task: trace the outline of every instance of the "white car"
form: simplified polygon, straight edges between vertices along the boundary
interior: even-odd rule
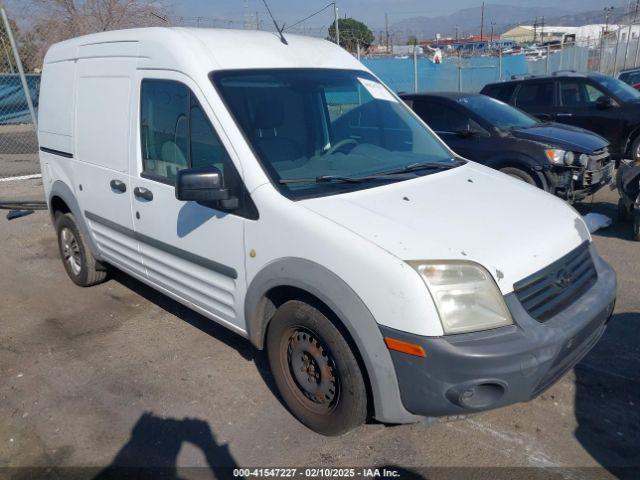
[[[87,287],[106,279],[108,265],[122,270],[250,340],[259,349],[266,349],[277,387],[291,412],[308,427],[327,436],[343,433],[371,418],[390,423],[414,422],[423,417],[464,414],[531,399],[553,383],[585,355],[599,339],[614,308],[616,275],[597,253],[582,218],[563,201],[505,175],[456,156],[401,100],[346,51],[327,41],[286,34],[286,42],[269,32],[196,29],[151,28],[101,33],[56,44],[47,52],[42,78],[39,114],[40,156],[44,185],[66,271],[76,284]]]

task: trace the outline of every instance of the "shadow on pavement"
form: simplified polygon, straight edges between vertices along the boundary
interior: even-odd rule
[[[181,419],[163,418],[150,413],[144,413],[133,427],[129,441],[119,451],[111,464],[96,475],[93,480],[132,479],[180,479],[177,458],[183,443],[187,442],[199,448],[204,455],[209,468],[208,477],[223,478],[233,478],[232,472],[237,466],[226,445],[218,445],[208,423],[202,420],[189,418]],[[187,472],[195,469],[185,468]]]
[[[235,349],[245,359],[254,363],[259,373],[270,390],[286,408],[280,397],[269,367],[265,352],[257,349],[246,339],[213,321],[194,311],[121,271],[114,268],[109,273],[110,279],[117,282],[159,307],[212,337]]]
[[[577,211],[583,216],[589,213],[597,213],[606,215],[613,221],[610,227],[597,230],[593,235],[606,238],[618,238],[626,240],[632,240],[632,220],[621,222],[617,220],[618,216],[617,205],[613,203],[605,201],[595,201],[592,203],[586,202],[582,203],[578,203],[574,205]]]
[[[575,368],[576,382],[575,405],[575,413],[578,426],[575,432],[576,438],[587,452],[602,466],[619,478],[639,478],[640,468],[640,313],[624,313],[613,316],[605,333],[597,345]]]

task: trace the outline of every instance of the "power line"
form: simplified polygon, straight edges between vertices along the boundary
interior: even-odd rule
[[[292,28],[300,24],[321,13],[325,10],[334,5],[335,2],[331,2],[321,9],[314,13],[298,21],[293,24],[288,26],[287,29]]]

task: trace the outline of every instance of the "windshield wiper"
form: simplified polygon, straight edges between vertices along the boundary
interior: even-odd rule
[[[464,161],[452,159],[454,160],[450,163],[436,162],[419,162],[394,169],[388,170],[375,174],[370,175],[370,177],[376,177],[396,174],[413,172],[423,170],[447,170],[464,164]]]
[[[363,181],[367,180],[367,178],[360,178],[344,176],[323,175],[312,178],[304,178],[282,179],[278,180],[280,184],[310,183],[330,183],[334,182],[349,183],[360,183]]]
[[[450,164],[439,162],[419,162],[395,169],[385,171],[361,177],[356,177],[332,175],[323,175],[311,178],[280,179],[278,183],[283,184],[310,183],[360,183],[368,181],[391,179],[395,179],[402,174],[422,170],[441,170],[450,169],[463,164],[465,162],[456,160]]]

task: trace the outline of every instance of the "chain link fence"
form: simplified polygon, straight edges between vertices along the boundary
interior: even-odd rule
[[[499,41],[499,35],[481,38],[479,42],[459,42],[456,46],[446,45],[441,47],[442,61],[435,62],[436,51],[424,42],[416,46],[406,45],[408,38],[417,38],[409,32],[386,32],[365,39],[361,30],[340,29],[341,42],[370,69],[397,92],[424,91],[479,91],[485,84],[524,75],[542,75],[562,70],[593,71],[614,75],[624,69],[640,65],[640,24],[630,24],[588,38],[570,39],[541,46],[511,46]],[[70,23],[59,20],[51,20],[44,24],[26,20],[29,11],[14,9],[7,12],[7,20],[0,23],[0,177],[32,174],[39,172],[36,130],[25,92],[29,94],[37,115],[41,71],[44,55],[51,44],[77,35],[108,29],[110,24],[98,24],[89,13],[90,21]],[[183,26],[207,28],[227,28],[275,31],[273,23],[257,14],[240,20],[173,16],[143,7],[119,22],[118,27],[153,26]],[[302,23],[289,28],[285,25],[284,35],[293,33],[329,39],[331,22],[323,26],[308,27]],[[45,11],[44,17],[58,18],[61,12]],[[25,75],[20,77],[19,59]],[[15,50],[7,27],[13,35]]]

